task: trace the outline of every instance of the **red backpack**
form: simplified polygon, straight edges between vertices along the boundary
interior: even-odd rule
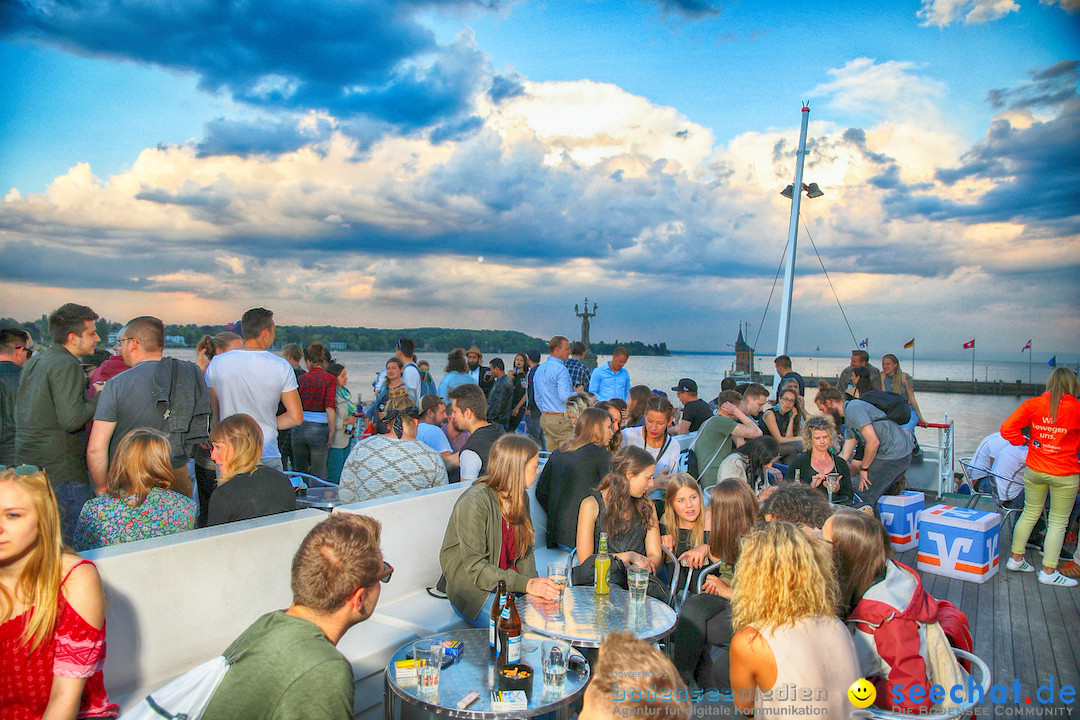
[[[973,649],[973,640],[970,630],[969,622],[966,616],[957,606],[946,600],[938,600],[938,621],[950,643],[954,648],[971,653]],[[960,663],[967,673],[971,671],[970,663],[966,660],[961,659]]]

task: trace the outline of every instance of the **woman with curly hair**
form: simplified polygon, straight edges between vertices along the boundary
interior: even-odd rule
[[[835,452],[835,442],[837,434],[833,419],[825,415],[812,417],[802,426],[801,437],[804,451],[796,456],[789,466],[785,476],[785,480],[794,480],[797,473],[801,483],[807,484],[816,489],[824,496],[828,497],[828,475],[835,473],[840,475],[831,494],[833,504],[851,504],[854,500],[850,469],[847,463]]]
[[[849,718],[853,708],[848,698],[848,687],[861,676],[853,640],[842,621],[835,615],[840,594],[829,545],[790,523],[777,522],[758,525],[740,539],[740,557],[735,571],[732,610],[733,635],[730,652],[730,680],[735,705],[743,714],[770,717],[797,712],[835,718]],[[773,688],[813,689],[811,698],[799,693],[770,693]]]

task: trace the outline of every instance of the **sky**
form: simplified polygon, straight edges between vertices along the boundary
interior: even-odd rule
[[[113,321],[151,313],[170,323],[225,324],[258,304],[273,309],[279,323],[382,327],[434,326],[512,329],[543,337],[578,334],[574,303],[596,302],[592,338],[663,342],[678,350],[727,351],[743,322],[760,355],[776,348],[781,269],[792,203],[779,192],[794,179],[802,103],[811,107],[804,183],[817,182],[825,196],[802,200],[789,353],[844,353],[866,338],[872,355],[897,351],[912,337],[922,357],[963,357],[962,344],[975,337],[980,356],[1019,360],[1029,338],[1038,361],[1080,352],[1080,0],[932,0],[802,6],[744,0],[245,0],[13,0],[0,6],[0,316],[33,319],[69,300],[86,304]]]

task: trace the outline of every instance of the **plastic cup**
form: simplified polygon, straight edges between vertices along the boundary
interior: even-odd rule
[[[631,601],[639,603],[644,602],[648,585],[649,571],[643,568],[633,567],[628,567],[627,572],[628,589]]]
[[[429,695],[437,693],[443,657],[444,648],[441,640],[425,639],[413,643],[413,655],[416,662],[418,692]]]
[[[568,565],[564,562],[553,562],[547,564],[547,577],[559,585],[560,591],[563,591],[568,584]]]
[[[542,665],[544,690],[562,691],[565,680],[570,650],[569,645],[556,641],[545,641],[542,646]]]

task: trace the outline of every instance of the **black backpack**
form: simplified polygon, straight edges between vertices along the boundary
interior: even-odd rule
[[[899,394],[889,391],[870,390],[861,394],[858,399],[867,402],[885,413],[886,418],[900,425],[906,425],[911,420],[911,408],[907,401]]]

